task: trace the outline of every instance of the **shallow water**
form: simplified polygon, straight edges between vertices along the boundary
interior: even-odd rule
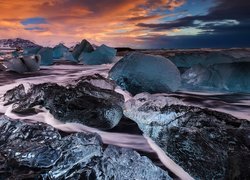
[[[53,117],[46,109],[37,107],[40,113],[35,115],[22,117],[11,112],[11,106],[3,106],[3,99],[1,97],[0,101],[0,114],[4,114],[15,119],[29,119],[34,122],[37,121],[47,123],[63,131],[70,132],[95,132],[101,135],[102,139],[105,144],[112,144],[124,147],[132,148],[148,156],[158,165],[162,167],[166,167],[176,174],[178,176],[182,178],[192,178],[173,162],[148,138],[143,136],[136,123],[125,119],[122,120],[118,126],[108,132],[101,131],[96,129],[74,123],[68,123],[64,124],[53,118]],[[108,72],[112,65],[98,65],[94,66],[72,65],[55,65],[47,67],[41,67],[41,71],[34,73],[29,73],[21,75],[19,74],[7,72],[0,72],[0,97],[8,90],[20,84],[25,84],[26,89],[32,84],[37,84],[47,82],[54,82],[63,85],[67,84],[80,77],[86,75],[91,75],[97,73],[107,77]],[[186,104],[209,108],[231,114],[236,117],[250,120],[250,94],[230,94],[198,92],[181,91],[169,95],[181,98]],[[116,91],[123,94],[126,100],[131,98],[130,94],[121,90],[120,88],[116,88]]]

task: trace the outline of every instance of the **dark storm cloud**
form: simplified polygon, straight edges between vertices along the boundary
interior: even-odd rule
[[[196,35],[180,36],[161,36],[141,37],[140,39],[146,41],[156,48],[163,47],[180,47],[184,48],[191,47],[197,47],[201,46],[208,47],[245,47],[250,46],[250,1],[246,0],[228,1],[230,0],[215,0],[217,5],[209,9],[208,14],[206,15],[189,16],[172,21],[156,24],[147,24],[139,23],[138,25],[139,27],[148,28],[155,32],[169,30],[174,29],[178,29],[191,27],[203,30],[200,34]]]
[[[248,21],[250,18],[250,1],[246,0],[228,1],[230,0],[215,0],[216,4],[218,4],[218,5],[214,7],[209,9],[209,13],[206,15],[204,15],[190,16],[178,19],[177,20],[164,23],[154,24],[147,24],[141,23],[137,26],[151,28],[157,30],[163,30],[170,29],[187,27],[194,26],[198,26],[198,24],[194,24],[194,20],[199,20],[204,22],[213,21],[218,21],[230,19],[236,20],[240,22],[244,23],[244,21]]]
[[[175,36],[157,36],[141,37],[137,39],[141,40],[145,42],[145,44],[144,48],[156,48],[158,49],[166,47],[169,48],[208,48],[206,47],[213,48],[222,48],[243,47],[250,47],[250,41],[248,37],[248,33],[229,33],[225,34],[201,34],[194,36],[187,35]]]
[[[166,30],[177,28],[181,28],[193,26],[193,20],[190,20],[190,18],[183,18],[175,21],[171,21],[166,23],[152,24],[139,23],[138,26],[146,28],[150,28],[157,31]]]

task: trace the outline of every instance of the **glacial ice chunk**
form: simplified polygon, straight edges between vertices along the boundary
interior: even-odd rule
[[[136,152],[130,149],[122,148],[110,145],[111,146],[108,146],[104,152],[102,159],[102,169],[105,175],[105,179],[113,179],[113,178],[122,180],[131,179],[144,180],[142,179],[148,180],[159,179],[164,180],[168,180],[173,179],[167,175],[164,171],[154,165],[153,164],[147,157],[141,156]]]
[[[34,55],[30,56],[24,56],[19,58],[15,58],[4,62],[2,66],[3,66],[5,71],[13,71],[18,73],[33,72],[38,71],[40,68],[40,63],[41,59],[40,56]]]
[[[78,60],[78,59],[82,52],[90,52],[94,51],[94,49],[90,43],[86,40],[84,38],[81,43],[76,45],[73,50],[72,54],[75,59]]]
[[[60,44],[56,46],[53,49],[53,59],[57,59],[64,60],[68,61],[77,62],[73,56],[71,52],[69,52],[69,49],[65,46],[62,44]]]
[[[121,86],[122,88],[127,90],[134,95],[143,92],[156,93],[176,91],[179,87],[181,82],[180,73],[176,66],[170,61],[162,56],[158,56],[148,55],[140,53],[134,52],[136,53],[131,53],[127,55],[113,66],[113,67],[109,72],[109,77],[114,80],[115,80],[117,84]]]
[[[6,92],[3,98],[7,101],[6,104],[14,103],[12,111],[19,114],[34,113],[34,106],[39,105],[43,106],[48,109],[53,116],[57,119],[63,122],[75,122],[101,129],[111,129],[117,125],[122,117],[123,113],[122,111],[122,107],[124,103],[124,99],[122,95],[117,93],[113,90],[103,89],[97,87],[87,82],[88,79],[83,78],[78,80],[76,85],[70,85],[66,87],[57,85],[58,84],[47,83],[34,85],[30,88],[26,94],[23,94],[23,86],[18,86],[13,89]]]
[[[121,148],[111,145],[106,148],[102,143],[101,138],[98,134],[86,133],[66,133],[61,136],[60,132],[47,124],[39,123],[32,123],[11,119],[4,116],[0,116],[0,160],[1,164],[0,169],[1,170],[0,179],[76,179],[95,179],[102,180],[113,179],[126,180],[130,179],[145,180],[159,179],[168,180],[172,179],[167,172],[153,164],[153,162],[146,157],[142,156],[132,149]]]
[[[250,91],[250,72],[249,70],[250,66],[250,62],[242,62],[238,63],[228,63],[211,65],[206,67],[207,66],[197,65],[192,67],[182,74],[182,78],[183,86],[184,88],[193,89],[203,90],[205,89],[219,91],[243,92],[249,93]]]
[[[73,56],[71,52],[67,51],[68,52],[64,52],[63,55],[62,59],[65,60],[73,62],[77,62],[77,61]]]
[[[40,49],[41,51],[42,47],[38,46],[36,47],[25,48],[23,52],[24,55],[34,55],[38,53]]]
[[[53,48],[53,58],[55,59],[59,59],[63,57],[64,52],[67,52],[68,50],[68,48],[62,44],[61,43],[57,45]]]
[[[42,56],[41,57],[41,65],[44,65],[45,66],[53,64],[53,49],[48,47],[46,47],[42,48],[40,51],[39,49],[38,55]]]
[[[250,149],[249,143],[250,131],[250,121],[238,119],[228,114],[183,104],[181,100],[166,94],[151,95],[149,94],[140,94],[125,103],[124,115],[138,123],[140,129],[148,136],[173,160],[195,179],[229,179],[233,176],[237,179],[247,179],[250,173],[249,171]]]
[[[102,45],[99,47],[94,51],[89,53],[83,52],[81,54],[79,58],[79,61],[81,61],[85,64],[92,65],[96,65],[112,63],[116,55],[116,49],[109,47],[105,45]]]
[[[216,51],[207,51],[181,52],[178,53],[173,56],[169,57],[169,58],[177,67],[182,68],[189,68],[195,65],[199,64],[205,66],[210,66],[216,64],[234,63],[241,62],[250,62],[250,55],[248,51],[246,50],[218,50]]]

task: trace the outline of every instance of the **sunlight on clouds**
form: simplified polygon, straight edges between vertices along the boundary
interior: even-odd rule
[[[150,32],[144,28],[138,28],[137,24],[141,22],[154,23],[160,22],[161,19],[169,15],[165,10],[172,10],[184,4],[185,0],[158,0],[154,1],[146,0],[122,0],[118,1],[114,0],[105,0],[96,2],[87,0],[77,0],[73,1],[67,0],[42,0],[38,1],[24,0],[18,1],[1,1],[0,27],[1,38],[5,38],[20,37],[29,39],[39,43],[42,45],[49,45],[44,43],[50,42],[50,45],[54,45],[59,42],[63,41],[67,44],[80,41],[84,38],[96,44],[106,43],[109,45],[117,46],[115,45],[125,46],[138,41],[136,36],[147,36]],[[26,23],[21,25],[21,22],[25,22],[30,19],[34,19],[38,17],[45,20],[46,24],[36,23],[32,24]]]
[[[197,35],[205,31],[197,28],[194,28],[190,27],[190,28],[174,29],[166,34],[169,36],[173,36],[182,35]]]

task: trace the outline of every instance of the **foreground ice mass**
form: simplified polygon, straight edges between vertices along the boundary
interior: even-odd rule
[[[131,179],[144,180],[161,179],[165,180],[172,179],[167,172],[155,166],[148,158],[141,156],[136,152],[130,149],[121,148],[114,146],[109,146],[105,149],[102,144],[100,136],[96,134],[82,133],[64,134],[63,136],[55,129],[48,125],[41,123],[31,124],[26,122],[10,119],[5,116],[0,116],[0,174],[0,179],[80,179],[93,179],[102,180],[113,179],[126,180]]]
[[[104,80],[99,76],[94,76],[91,81],[91,78],[83,78],[79,79],[75,85],[70,85],[66,87],[53,83],[46,83],[34,85],[29,89],[27,93],[24,93],[24,86],[20,85],[6,92],[4,96],[4,100],[9,104],[14,103],[12,111],[21,114],[25,114],[36,113],[35,106],[39,105],[44,107],[48,109],[51,114],[57,119],[64,122],[76,122],[93,127],[101,129],[110,129],[118,124],[123,114],[122,109],[123,104],[124,100],[123,96],[117,93],[113,90],[107,89],[103,89],[92,85],[95,80],[99,77],[100,81]],[[110,82],[106,81],[106,85]]]
[[[112,63],[116,55],[116,49],[109,47],[105,45],[101,45],[100,47],[97,47],[97,49],[93,51],[88,53],[89,52],[82,52],[79,58],[79,61],[81,61],[85,64],[90,65],[94,65],[107,64]]]
[[[127,55],[113,66],[113,67],[109,72],[109,77],[117,82],[116,83],[124,89],[128,90],[131,94],[137,94],[141,92],[157,93],[162,92],[168,92],[175,91],[179,88],[181,80],[179,71],[175,65],[170,61],[162,56],[158,56],[148,55],[140,53],[134,52],[136,53],[131,53]]]
[[[190,89],[199,90],[206,89],[219,91],[244,92],[249,93],[250,91],[250,62],[240,62],[238,63],[224,63],[216,64],[208,66],[197,65],[192,67],[186,71],[182,74],[182,79],[183,87],[186,88]]]
[[[250,158],[250,122],[245,120],[241,120],[233,117],[227,114],[191,106],[187,106],[180,100],[174,97],[167,95],[138,94],[132,99],[126,102],[124,110],[124,115],[138,123],[140,128],[145,134],[153,139],[164,151],[172,159],[178,164],[195,179],[247,179],[250,175],[250,168],[249,164]]]

